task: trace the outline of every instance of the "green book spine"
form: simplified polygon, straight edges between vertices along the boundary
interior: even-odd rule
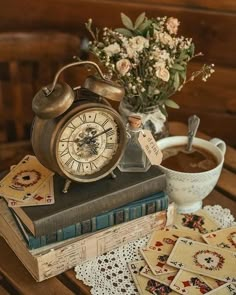
[[[110,211],[103,214],[98,215],[92,218],[56,231],[56,232],[48,235],[44,235],[39,237],[35,237],[30,233],[17,216],[11,209],[11,211],[28,245],[29,249],[34,249],[53,243],[65,240],[88,233],[93,232],[135,219],[145,215],[164,210],[168,209],[168,196],[164,192],[160,192],[147,197],[130,203],[126,205]]]

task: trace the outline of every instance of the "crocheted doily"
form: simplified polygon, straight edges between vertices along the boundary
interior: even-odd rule
[[[84,282],[86,285],[91,287],[91,294],[98,295],[121,295],[119,294],[136,295],[138,293],[130,273],[127,267],[127,263],[136,260],[141,260],[142,258],[139,253],[139,249],[145,247],[145,246],[149,238],[149,235],[141,239],[131,242],[105,254],[79,265],[75,267],[76,277]],[[236,223],[229,209],[224,209],[218,205],[213,206],[205,206],[204,208],[208,213],[219,225],[219,227],[223,228],[236,225]]]

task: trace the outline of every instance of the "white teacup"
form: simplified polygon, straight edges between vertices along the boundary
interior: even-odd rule
[[[166,178],[167,186],[166,190],[170,200],[175,202],[177,206],[177,211],[180,213],[190,213],[196,211],[202,207],[202,200],[212,191],[216,184],[220,176],[224,160],[224,155],[226,150],[226,146],[225,142],[218,138],[214,138],[208,141],[203,139],[198,138],[194,138],[193,143],[194,146],[199,147],[205,150],[214,155],[217,160],[217,166],[210,170],[202,172],[196,173],[188,173],[176,171],[164,167],[160,164],[160,169],[166,174]],[[158,147],[162,150],[173,146],[186,145],[187,143],[187,136],[171,136],[157,141]]]

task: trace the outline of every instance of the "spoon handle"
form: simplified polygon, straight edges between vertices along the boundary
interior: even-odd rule
[[[194,115],[190,117],[189,116],[188,123],[188,141],[186,149],[187,151],[191,151],[193,139],[195,137],[198,127],[200,123],[200,120],[198,116]]]

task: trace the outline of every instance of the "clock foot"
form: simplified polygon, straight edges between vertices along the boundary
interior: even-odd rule
[[[117,177],[115,173],[112,171],[111,174],[111,178],[114,179]]]
[[[71,181],[67,179],[66,178],[63,190],[63,193],[67,193],[70,185],[72,181]]]

